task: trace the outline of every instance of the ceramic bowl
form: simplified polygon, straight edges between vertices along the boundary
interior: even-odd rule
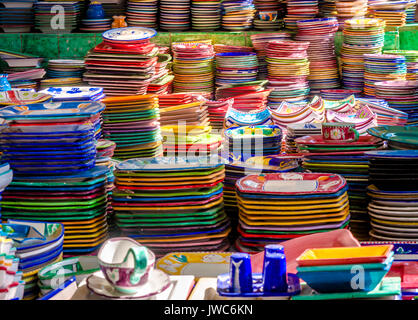
[[[297,275],[302,279],[313,289],[320,293],[332,293],[349,292],[364,291],[368,292],[374,290],[379,284],[388,272],[391,267],[393,260],[392,256],[384,262],[386,263],[368,264],[334,265],[328,266],[297,268],[298,272]]]
[[[122,237],[120,238],[113,238],[108,240],[103,244],[98,253],[99,265],[107,281],[119,291],[124,293],[133,294],[138,290],[138,288],[147,283],[150,270],[154,268],[155,260],[155,255],[149,250],[131,238]]]

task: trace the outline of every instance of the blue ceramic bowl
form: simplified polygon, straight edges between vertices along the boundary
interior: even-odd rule
[[[313,289],[319,293],[331,293],[354,292],[360,291],[367,292],[374,290],[382,280],[390,269],[393,261],[393,257],[389,257],[391,258],[381,264],[363,264],[335,266],[311,267],[297,268],[298,272],[297,275],[302,279]]]

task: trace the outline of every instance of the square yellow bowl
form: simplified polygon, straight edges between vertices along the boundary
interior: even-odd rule
[[[336,265],[348,264],[365,263],[379,263],[385,261],[385,260],[393,249],[393,245],[379,245],[375,246],[351,247],[328,248],[312,249],[305,250],[296,260],[299,266],[313,266]]]

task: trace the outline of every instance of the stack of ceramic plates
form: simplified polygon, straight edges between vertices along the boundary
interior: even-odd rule
[[[259,62],[258,79],[266,79],[268,74],[267,67],[267,62],[265,61],[266,55],[265,49],[268,42],[274,40],[290,40],[291,36],[288,32],[278,32],[276,33],[268,33],[254,34],[250,35],[251,41],[254,48],[257,54],[258,60]]]
[[[4,33],[25,33],[30,32],[34,24],[33,7],[35,0],[19,1],[0,1],[1,6],[0,11],[0,27]]]
[[[39,30],[43,33],[70,33],[74,30],[78,28],[80,17],[80,3],[76,1],[77,2],[51,2],[39,2],[35,3],[35,28]],[[57,19],[56,16],[55,5],[63,8],[65,12],[64,19]]]
[[[160,125],[158,121],[159,117],[158,98],[153,95],[140,95],[136,96],[127,96],[106,98],[102,101],[106,106],[103,116],[103,137],[116,143],[116,148],[114,152],[114,157],[121,160],[139,157],[151,157],[158,156],[162,154]]]
[[[233,96],[234,101],[232,107],[237,110],[244,111],[250,112],[249,111],[265,109],[268,103],[268,97],[272,90],[265,90]]]
[[[62,59],[53,59],[48,61],[47,72],[47,78],[81,78],[84,71],[84,60]]]
[[[359,0],[355,1],[349,0],[336,0],[336,15],[339,21],[340,27],[343,27],[346,20],[358,18],[363,18],[367,16],[368,10],[368,0]]]
[[[248,175],[237,181],[236,186],[239,211],[239,224],[238,231],[240,235],[236,244],[238,251],[254,252],[262,250],[265,244],[275,243],[303,236],[309,234],[329,231],[346,227],[350,219],[347,191],[347,184],[344,178],[337,174],[286,172],[288,173],[276,173],[257,175]]]
[[[209,124],[208,112],[205,103],[205,99],[198,95],[196,96],[190,93],[178,93],[174,94],[159,95],[160,118],[160,122],[162,126],[170,125],[174,126],[191,125],[200,126],[205,126]]]
[[[24,289],[25,283],[22,279],[23,273],[20,271],[18,271],[19,260],[16,256],[17,249],[13,246],[13,241],[6,233],[2,231],[2,227],[0,224],[0,256],[2,257],[2,261],[1,270],[2,276],[0,280],[1,300],[22,300],[24,293]]]
[[[203,31],[211,31],[216,30],[221,28],[221,0],[191,0],[191,8],[192,28],[196,30]]]
[[[319,0],[319,13],[321,16],[328,17],[335,17],[337,14],[336,5],[336,1],[338,0]]]
[[[52,78],[50,79],[44,79],[40,81],[39,90],[42,90],[51,87],[66,87],[73,86],[78,87],[86,84],[82,82],[82,78]]]
[[[368,133],[379,138],[386,140],[387,144],[390,149],[403,150],[407,150],[418,149],[418,130],[416,127],[400,126],[389,126],[381,126],[369,129]]]
[[[315,135],[297,138],[295,141],[299,151],[307,152],[303,164],[303,168],[312,172],[323,172],[336,173],[341,175],[347,180],[348,186],[348,192],[350,203],[350,208],[351,218],[350,227],[354,235],[360,240],[368,240],[369,224],[366,207],[367,203],[366,189],[368,185],[368,160],[364,153],[366,151],[382,148],[383,144],[383,140],[370,136],[361,136],[358,141],[349,143],[331,142],[325,142],[321,135]]]
[[[222,130],[223,126],[224,119],[228,109],[232,106],[234,102],[233,98],[230,99],[216,100],[215,101],[211,100],[206,100],[205,105],[207,108],[209,115],[209,119],[211,127],[219,132]]]
[[[284,23],[283,19],[285,10],[285,6],[284,1],[260,0],[254,0],[254,4],[257,11],[254,21],[254,28],[261,30],[276,30],[284,28]]]
[[[225,208],[232,213],[232,212],[237,211],[238,207],[236,196],[236,190],[235,186],[237,181],[244,176],[251,174],[258,174],[275,173],[291,171],[298,169],[299,167],[298,157],[290,156],[273,155],[265,156],[258,156],[249,158],[245,161],[241,161],[241,159],[235,159],[231,153],[228,163],[225,166],[224,197]]]
[[[260,92],[265,90],[265,87],[268,82],[267,80],[256,80],[258,81],[253,81],[240,83],[236,84],[225,85],[216,89],[215,94],[216,99],[222,99],[235,97],[241,95]]]
[[[160,95],[161,94],[172,93],[172,85],[174,80],[174,76],[171,71],[172,59],[171,55],[167,53],[158,53],[158,59],[153,79],[148,87],[147,94],[156,94]]]
[[[405,57],[397,55],[379,54],[365,54],[364,57],[364,66],[365,70],[364,75],[364,94],[368,96],[375,96],[374,82],[384,81],[405,80],[407,70],[405,62]]]
[[[307,80],[309,73],[309,62],[307,52],[309,46],[309,42],[299,42],[286,40],[282,41],[275,40],[269,42],[266,47],[266,61],[268,65],[268,79],[269,81],[268,88],[273,90],[269,97],[269,105],[272,107],[279,105],[282,101],[297,102],[301,102],[306,101],[310,91],[309,84]]]
[[[293,104],[286,102],[282,102],[277,109],[270,108],[271,116],[274,123],[284,129],[289,125],[299,123],[321,123],[325,121],[325,110],[323,100],[319,96],[315,96],[311,101],[311,102],[303,105],[299,105]]]
[[[368,208],[371,221],[372,229],[370,233],[374,240],[393,241],[414,241],[418,240],[418,230],[417,226],[418,218],[418,194],[416,187],[418,180],[418,174],[416,166],[418,158],[418,150],[388,150],[390,151],[370,152],[367,153],[370,163],[370,181],[371,185],[368,188],[368,194],[371,199]]]
[[[237,110],[232,107],[227,110],[225,117],[224,125],[224,129],[235,127],[249,126],[264,125],[272,125],[273,123],[271,119],[271,114],[268,108],[262,108],[255,110],[249,111],[245,111]]]
[[[412,126],[418,126],[418,81],[384,81],[382,82],[375,82],[375,92],[377,98],[386,100],[389,104],[389,106],[396,109],[404,112],[408,114],[408,120],[407,125]]]
[[[322,125],[319,123],[296,123],[287,125],[286,144],[285,150],[287,154],[293,154],[298,153],[297,146],[294,140],[300,137],[316,135],[320,135],[322,131]]]
[[[2,130],[0,134],[0,143],[3,153],[1,158],[8,160],[16,175],[53,175],[72,174],[93,168],[96,151],[95,146],[96,125],[100,126],[100,114],[104,108],[104,104],[97,102],[82,103],[76,102],[45,102],[47,103],[31,104],[23,106],[11,106],[3,108],[0,112],[0,118],[11,121]]]
[[[158,27],[157,22],[158,6],[157,4],[158,0],[127,0],[126,15],[127,17],[126,21],[129,27],[130,26],[156,28]]]
[[[364,84],[364,54],[381,54],[383,45],[384,45],[385,25],[384,21],[377,19],[355,19],[345,21],[343,33],[343,44],[341,50],[342,72],[342,80],[344,89],[359,90],[363,90]]]
[[[250,82],[257,80],[258,62],[256,53],[250,52],[229,52],[227,53],[220,53],[216,54],[216,86],[221,87],[225,85]]]
[[[394,26],[401,27],[406,24],[406,8],[410,3],[407,1],[387,1],[383,2],[378,2],[369,4],[369,11],[373,17],[381,19],[385,21],[387,26]]]
[[[221,2],[222,6],[222,25],[223,29],[233,31],[237,31],[250,29],[252,25],[254,17],[256,11],[252,0],[225,0]]]
[[[97,152],[96,157],[96,164],[98,164],[97,161],[98,159],[107,158],[112,158],[114,154],[114,152],[116,148],[116,143],[112,141],[104,139],[97,140],[96,147]]]
[[[310,64],[310,69],[308,78],[311,91],[311,94],[319,94],[321,89],[328,89],[339,88],[339,73],[335,51],[334,42],[335,34],[338,29],[338,23],[336,18],[317,18],[319,19],[301,20],[297,21],[298,31],[295,39],[299,41],[306,41],[310,43],[307,51]]]
[[[418,50],[387,50],[383,52],[386,54],[392,54],[397,55],[404,56],[406,60],[406,65],[407,69],[406,80],[411,80],[413,81],[418,80]]]
[[[85,59],[85,63],[87,71],[82,77],[91,86],[96,86],[103,87],[105,94],[109,96],[119,96],[126,95],[145,94],[150,83],[153,79],[158,58],[157,55],[159,50],[155,44],[150,43],[149,39],[155,36],[158,33],[153,29],[138,27],[128,27],[124,28],[117,28],[104,32],[102,36],[104,41],[89,51]]]
[[[319,12],[318,4],[318,0],[289,0],[286,2],[287,6],[287,14],[284,19],[286,28],[289,29],[297,29],[297,21],[315,18]]]
[[[12,105],[40,103],[51,99],[53,97],[49,94],[32,91],[27,91],[27,89],[13,89],[6,91],[0,92],[0,106]]]
[[[238,111],[250,112],[251,111],[258,112],[266,109],[268,101],[268,97],[271,93],[271,89],[264,90],[264,86],[269,82],[266,80],[258,80],[232,85],[225,85],[221,87],[217,88],[215,96],[219,99],[233,98],[234,100],[233,104],[231,108]]]
[[[225,136],[224,149],[227,154],[234,159],[240,159],[241,161],[245,161],[250,158],[256,156],[276,155],[280,153],[281,146],[282,132],[278,126],[272,125],[262,125],[260,126],[245,126],[234,128],[229,128],[225,130],[224,135]]]
[[[174,79],[173,88],[174,92],[213,92],[214,85],[213,82],[214,77],[213,62],[215,53],[212,45],[199,43],[172,43],[173,59],[173,72],[175,77]]]
[[[106,18],[112,18],[115,16],[123,16],[127,13],[126,12],[125,8],[126,2],[125,0],[101,0],[100,3],[101,3],[105,13]]]
[[[107,30],[111,29],[112,19],[110,18],[94,19],[90,19],[86,18],[81,20],[81,24],[80,31],[92,33],[96,33],[103,32]]]
[[[391,108],[385,100],[378,99],[358,98],[356,101],[358,106],[367,106],[372,112],[376,114],[377,118],[377,126],[388,125],[405,125],[407,122],[408,114],[404,112]]]
[[[7,78],[12,88],[25,88],[36,89],[38,84],[39,80],[43,78],[46,72],[41,66],[43,59],[34,55],[28,54],[24,54],[11,51],[0,50],[0,56],[2,63],[2,72],[8,74]]]
[[[254,48],[253,47],[243,46],[237,46],[221,44],[214,44],[213,46],[216,54],[220,53],[237,52],[254,52]]]
[[[105,240],[108,234],[107,214],[108,206],[108,192],[107,188],[110,171],[106,166],[96,166],[91,169],[71,175],[37,176],[38,177],[16,176],[4,194],[2,201],[3,218],[62,223],[65,227],[64,244],[64,254],[80,254],[92,252]]]
[[[230,231],[229,221],[223,210],[223,195],[224,165],[218,157],[209,158],[205,157],[192,158],[157,157],[152,159],[133,159],[119,163],[116,167],[116,188],[113,194],[113,208],[115,213],[117,225],[125,235],[131,237],[152,250],[159,256],[176,251],[223,251],[229,247],[227,237]]]
[[[8,222],[0,225],[0,234],[13,240],[13,246],[16,248],[15,255],[18,259],[11,259],[10,263],[15,266],[18,262],[18,270],[24,282],[24,289],[23,300],[33,300],[37,298],[39,293],[38,280],[38,271],[47,265],[62,260],[64,227],[62,224],[52,222],[48,223],[9,219]]]
[[[12,169],[11,171],[10,166],[9,164],[2,161],[2,163],[0,165],[0,201],[2,198],[2,194],[5,188],[12,182],[13,174]],[[2,216],[1,213],[1,204],[0,206],[0,220]]]
[[[170,125],[161,127],[163,139],[164,154],[171,157],[180,156],[186,156],[191,157],[218,154],[222,141],[222,136],[219,134],[215,134],[211,133],[212,129],[210,126],[180,125]]]
[[[103,89],[99,87],[50,87],[39,92],[44,94],[48,94],[52,96],[52,101],[97,101],[102,99],[106,96],[103,93]]]
[[[415,17],[417,8],[417,4],[415,0],[409,0],[410,6],[406,8],[405,12],[406,14],[406,24],[412,24],[416,23],[416,19]]]
[[[362,90],[358,90],[340,89],[325,89],[320,91],[320,94],[323,99],[328,100],[339,100],[347,98],[353,95],[356,96],[361,96],[362,94]]]
[[[190,29],[190,21],[191,23],[190,14],[191,0],[160,0],[159,6],[160,12],[160,28],[167,31],[182,31]]]

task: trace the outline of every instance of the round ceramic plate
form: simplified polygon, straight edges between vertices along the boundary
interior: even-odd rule
[[[126,27],[124,28],[118,28],[109,30],[103,33],[102,37],[106,40],[122,42],[130,42],[144,40],[149,39],[153,37],[157,34],[156,30],[150,28],[138,27]]]

